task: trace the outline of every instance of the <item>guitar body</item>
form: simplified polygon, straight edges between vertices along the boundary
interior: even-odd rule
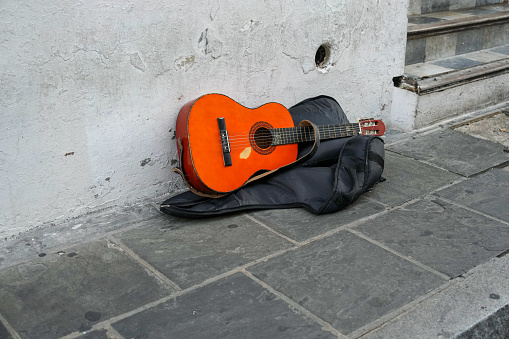
[[[177,119],[176,130],[177,145],[179,149],[181,167],[189,184],[199,192],[210,194],[228,193],[240,187],[256,173],[265,170],[272,170],[293,162],[297,159],[298,145],[292,144],[273,146],[264,137],[269,129],[293,127],[294,125],[291,115],[285,107],[277,103],[269,103],[254,109],[246,108],[228,97],[220,94],[208,94],[186,104],[180,111]],[[228,135],[231,164],[225,165],[225,156],[223,152],[224,143],[221,139],[218,118],[223,118]]]

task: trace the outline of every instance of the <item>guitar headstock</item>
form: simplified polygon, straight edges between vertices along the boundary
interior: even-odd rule
[[[377,119],[370,118],[366,119],[359,119],[358,121],[360,129],[360,133],[361,135],[365,135],[382,136],[385,132],[385,126],[381,119]]]

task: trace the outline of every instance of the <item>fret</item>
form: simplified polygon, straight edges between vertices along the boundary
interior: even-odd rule
[[[304,142],[314,141],[315,137],[315,131],[312,126],[298,126],[296,127],[272,129],[270,132],[272,139],[271,145],[275,146],[280,145],[290,144]],[[353,136],[362,134],[362,126],[357,123],[349,123],[351,124],[325,125],[317,126],[317,137],[321,140],[333,139],[336,138]]]
[[[272,145],[279,145],[279,132],[278,130],[280,129],[272,129],[271,133],[272,135]]]

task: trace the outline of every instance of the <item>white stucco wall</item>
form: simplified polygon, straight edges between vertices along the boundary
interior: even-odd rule
[[[352,0],[327,0],[235,1],[231,0],[157,1],[96,0],[78,1],[61,0],[33,1],[2,0],[0,6],[0,240],[44,223],[75,216],[106,206],[127,204],[166,193],[182,184],[171,169],[177,158],[173,137],[176,114],[185,102],[210,92],[223,93],[251,108],[273,100],[289,106],[309,97],[324,94],[336,97],[351,119],[369,116],[389,118],[393,87],[392,78],[403,73],[406,24],[407,0],[362,1]],[[324,74],[314,67],[315,52],[322,43],[329,43],[333,49],[333,64]]]

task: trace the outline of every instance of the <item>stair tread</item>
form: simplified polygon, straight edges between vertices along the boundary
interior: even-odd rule
[[[405,66],[405,76],[416,79],[420,79],[434,76],[440,74],[447,73],[487,63],[509,58],[509,45],[505,45],[497,47],[459,55],[454,56]]]
[[[414,15],[408,16],[408,29],[409,37],[415,34],[419,34],[444,29],[453,28],[456,26],[467,26],[473,24],[480,24],[492,20],[500,20],[509,17],[509,4],[505,3],[492,5],[442,12],[430,13],[419,15]]]
[[[408,15],[408,25],[411,26],[423,24],[427,24],[431,22],[446,21],[468,18],[480,17],[496,13],[509,12],[509,3],[500,3],[502,4],[488,5],[479,7],[475,7],[463,9],[459,9],[441,12],[429,13],[418,15]]]
[[[466,83],[495,76],[509,72],[509,45],[505,45],[494,48],[436,60],[428,62],[405,66],[405,72],[400,87],[422,94],[439,91]]]

